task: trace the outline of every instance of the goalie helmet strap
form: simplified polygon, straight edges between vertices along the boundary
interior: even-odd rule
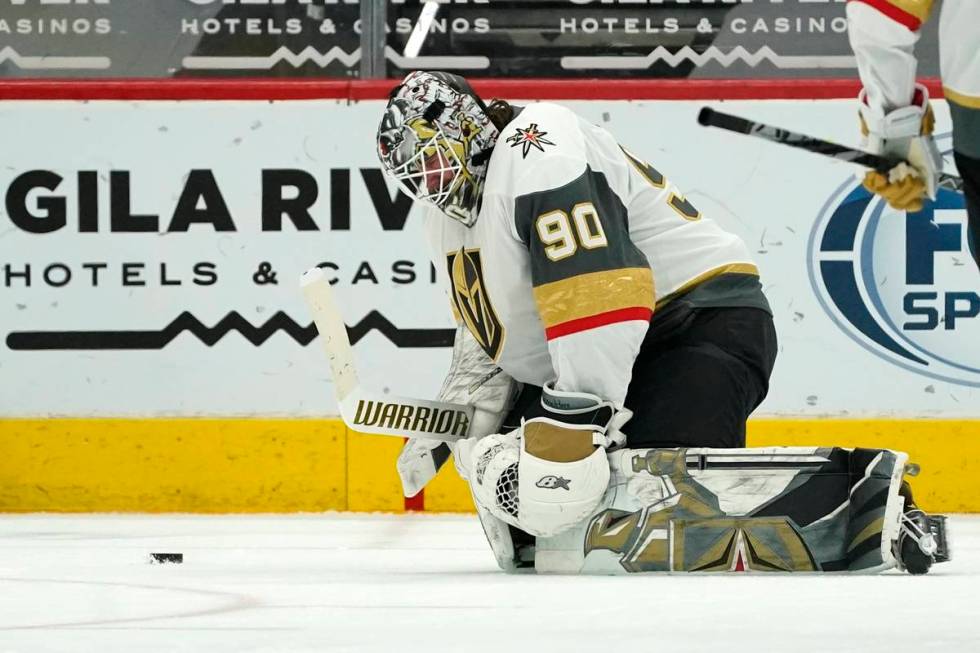
[[[423,114],[423,119],[430,123],[436,122],[446,108],[446,106],[444,102],[440,100],[436,100],[430,104]]]

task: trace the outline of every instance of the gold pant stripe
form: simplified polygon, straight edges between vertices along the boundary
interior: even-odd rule
[[[571,321],[617,310],[636,307],[654,309],[654,281],[650,268],[624,268],[610,271],[588,273],[534,287],[534,295],[544,327],[548,328]]]

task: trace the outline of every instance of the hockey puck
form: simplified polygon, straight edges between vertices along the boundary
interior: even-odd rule
[[[169,563],[179,564],[183,562],[183,553],[151,553],[150,556],[151,560],[151,564],[158,563],[160,564]]]

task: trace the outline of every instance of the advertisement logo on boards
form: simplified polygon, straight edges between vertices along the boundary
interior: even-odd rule
[[[596,70],[614,76],[753,78],[819,76],[830,69],[853,73],[856,64],[847,39],[846,0],[575,0],[552,1],[546,11],[534,0],[494,3],[489,0],[439,0],[422,4],[414,0],[372,0],[372,4],[386,6],[386,39],[381,53],[392,77],[417,68],[475,71],[490,76],[567,77],[594,76]],[[0,76],[25,76],[48,70],[67,77],[159,77],[256,75],[264,71],[287,77],[325,76],[346,78],[357,73],[361,60],[360,39],[362,31],[359,0],[170,0],[166,2],[93,0],[0,0]],[[934,30],[923,30],[919,67],[921,75],[938,75]],[[427,35],[419,51],[407,47],[413,34]]]
[[[363,29],[358,0],[184,0],[186,14],[179,23],[179,39],[197,42],[192,52],[181,58],[180,66],[185,70],[212,73],[228,71],[278,70],[284,74],[295,74],[299,70],[328,70],[342,77],[358,67],[361,59],[360,40]],[[441,15],[430,16],[427,29],[430,34],[455,37],[473,34],[489,34],[491,27],[488,16],[472,16],[472,8],[489,9],[489,0],[440,0]],[[383,57],[402,68],[422,66],[433,68],[485,69],[490,62],[486,56],[467,56],[450,53],[420,60],[404,54],[404,46],[384,48]],[[388,10],[386,31],[400,41],[407,40],[420,21],[417,3],[394,0]],[[446,9],[459,4],[463,11],[448,17]]]
[[[255,325],[237,311],[232,311],[212,326],[207,326],[191,312],[184,311],[163,328],[143,330],[63,330],[13,331],[7,334],[6,346],[15,351],[87,350],[161,350],[185,332],[194,336],[205,346],[213,347],[227,335],[234,331],[254,346],[258,347],[281,331],[305,348],[318,334],[312,321],[301,324],[281,310],[261,324]],[[399,348],[451,347],[455,333],[453,329],[398,328],[380,312],[375,310],[353,325],[347,325],[350,342],[354,345],[375,330]]]
[[[173,313],[141,329],[122,329],[111,323],[129,312],[99,314],[101,324],[92,324],[90,315],[70,325],[37,323],[7,330],[3,341],[11,351],[94,350],[162,350],[185,333],[210,348],[233,332],[257,348],[280,332],[305,347],[318,335],[306,314],[294,317],[282,309],[255,323],[241,309],[226,311],[217,321],[194,314],[184,297],[212,292],[224,301],[241,295],[230,294],[227,286],[244,277],[255,290],[280,286],[279,270],[290,269],[289,244],[322,232],[343,233],[352,230],[352,189],[367,194],[380,227],[396,236],[404,229],[413,202],[399,191],[391,195],[379,168],[360,168],[360,184],[352,180],[351,168],[332,168],[329,173],[329,201],[317,205],[323,181],[304,169],[263,169],[257,180],[260,212],[242,214],[225,198],[233,195],[235,185],[223,187],[213,169],[191,169],[167,196],[166,203],[147,213],[150,203],[139,191],[146,191],[146,179],[135,180],[131,170],[58,172],[39,168],[14,175],[3,194],[8,225],[0,236],[62,237],[82,236],[70,252],[43,258],[46,247],[20,248],[6,243],[0,263],[0,289],[8,310],[26,311],[38,291],[141,293],[145,302],[172,302]],[[372,257],[343,263],[328,259],[319,263],[332,282],[359,287],[390,285],[397,287],[437,282],[430,262]],[[375,330],[399,348],[451,347],[454,328],[405,328],[394,323],[378,310],[372,310],[347,327],[353,345]],[[260,249],[256,256],[217,251],[205,261],[181,254],[189,240],[207,239],[212,232],[254,241],[267,235],[274,244]],[[104,241],[79,248],[78,244],[99,234],[125,238],[167,238],[150,259],[128,252],[123,262],[114,256],[99,258],[115,249]]]
[[[38,72],[50,70],[67,71],[79,71],[80,76],[93,71],[110,69],[112,63],[111,58],[100,51],[91,50],[114,33],[111,0],[0,0],[0,64],[0,77],[8,75],[4,68]]]
[[[902,368],[932,379],[970,386],[980,386],[980,275],[970,255],[980,244],[969,242],[964,199],[960,193],[943,190],[919,212],[908,213],[892,209],[880,198],[867,192],[858,180],[850,180],[840,186],[822,210],[810,234],[807,257],[811,284],[824,310],[839,327],[865,349]],[[940,146],[949,145],[949,134],[939,137]]]

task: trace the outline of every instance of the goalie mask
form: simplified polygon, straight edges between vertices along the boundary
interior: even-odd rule
[[[409,74],[401,84],[393,90],[380,125],[377,140],[378,154],[385,170],[413,198],[435,205],[448,216],[470,227],[476,222],[489,157],[498,135],[487,114],[486,107],[463,78],[446,73],[417,71]]]

